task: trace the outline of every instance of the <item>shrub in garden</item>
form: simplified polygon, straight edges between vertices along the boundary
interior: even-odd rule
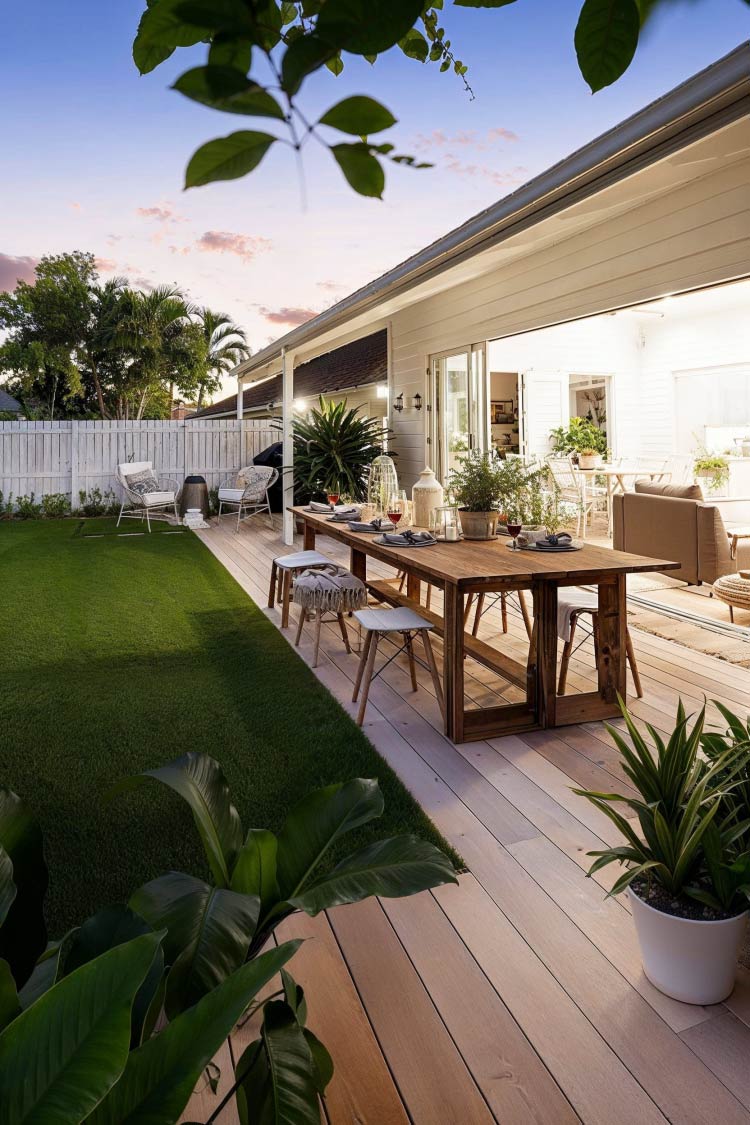
[[[71,504],[66,495],[59,493],[51,493],[43,496],[41,502],[41,507],[42,515],[46,518],[61,518],[71,515]]]

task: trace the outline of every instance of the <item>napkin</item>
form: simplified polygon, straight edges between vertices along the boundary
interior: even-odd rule
[[[384,533],[382,537],[383,542],[388,545],[406,547],[416,547],[432,545],[438,541],[427,531],[422,531],[416,532],[408,530],[402,533]]]

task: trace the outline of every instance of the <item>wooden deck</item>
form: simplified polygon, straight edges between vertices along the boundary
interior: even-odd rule
[[[750,1122],[750,973],[741,969],[738,984],[727,1003],[710,1008],[690,1007],[662,996],[643,977],[635,935],[624,900],[603,898],[612,874],[586,880],[587,852],[615,839],[612,824],[570,790],[573,784],[626,792],[628,787],[607,734],[599,723],[453,746],[445,737],[429,674],[420,670],[418,693],[412,694],[407,665],[397,660],[373,683],[366,725],[368,736],[469,865],[460,883],[412,898],[338,908],[314,920],[300,915],[286,921],[278,937],[310,937],[294,960],[293,972],[307,990],[311,1026],[331,1050],[337,1067],[324,1110],[331,1125],[414,1123],[425,1125],[560,1123]],[[662,730],[672,721],[678,694],[696,710],[706,694],[743,713],[750,708],[748,672],[644,632],[633,634],[645,695],[631,710]],[[230,522],[200,534],[206,545],[277,625],[279,611],[265,609],[271,557],[286,552],[278,534],[259,524],[234,533]],[[325,627],[317,676],[348,711],[358,655],[347,656],[335,627]],[[483,703],[492,698],[513,699],[517,688],[474,660],[466,660],[466,696]],[[570,661],[569,690],[586,691],[593,685],[593,653],[588,642]],[[528,643],[519,614],[512,614],[502,650],[522,660]],[[184,1120],[205,1120],[218,1099],[207,1089],[193,1099]],[[483,617],[479,637],[496,645],[500,632],[499,611]],[[321,538],[317,549],[346,564],[340,544]],[[244,1029],[232,1036],[231,1050],[240,1052],[251,1031]],[[218,1060],[225,1082],[230,1079],[229,1046]],[[304,638],[299,656],[310,663],[312,638]],[[230,1105],[218,1120],[229,1125],[239,1119]],[[393,577],[386,567],[373,564],[372,574]],[[441,611],[437,591],[431,608]]]

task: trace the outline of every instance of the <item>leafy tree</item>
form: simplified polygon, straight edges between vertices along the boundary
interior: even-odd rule
[[[192,67],[179,77],[172,88],[192,100],[225,113],[268,119],[280,133],[244,129],[205,143],[193,155],[186,168],[186,188],[243,176],[257,168],[273,144],[285,144],[299,152],[314,135],[327,147],[353,190],[367,196],[382,197],[385,180],[383,164],[386,160],[422,168],[411,155],[396,154],[393,145],[369,139],[397,123],[390,110],[371,97],[353,96],[338,102],[313,121],[302,104],[301,95],[305,80],[324,67],[340,75],[347,55],[361,56],[373,65],[381,54],[397,48],[414,61],[437,64],[442,72],[454,71],[474,97],[466,77],[467,67],[455,54],[439,18],[445,0],[223,0],[148,0],[133,45],[133,58],[141,74],[149,73],[172,55],[176,48],[207,43],[206,65]],[[581,72],[593,93],[616,81],[628,69],[638,46],[641,29],[658,7],[666,7],[673,0],[583,0],[575,33],[575,50]],[[452,0],[452,7],[500,9],[517,0]],[[329,129],[340,135],[331,141]]]
[[[50,420],[64,411],[68,403],[83,392],[77,350],[92,315],[92,286],[97,278],[93,255],[78,251],[68,254],[44,256],[36,267],[35,284],[19,281],[14,293],[0,292],[0,328],[9,332],[8,338],[0,347],[0,371],[15,376],[18,388],[24,397],[36,399],[44,403]]]
[[[198,409],[202,406],[205,396],[215,393],[221,387],[221,377],[243,360],[250,356],[252,350],[247,346],[245,332],[232,322],[231,318],[225,314],[214,312],[206,306],[195,311],[205,347],[205,371],[198,379],[197,403]]]

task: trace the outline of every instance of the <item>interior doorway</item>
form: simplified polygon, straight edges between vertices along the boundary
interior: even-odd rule
[[[429,438],[432,449],[431,460],[438,476],[444,483],[466,453],[474,449],[486,449],[488,440],[487,401],[485,385],[485,344],[477,344],[431,357],[431,431]]]

